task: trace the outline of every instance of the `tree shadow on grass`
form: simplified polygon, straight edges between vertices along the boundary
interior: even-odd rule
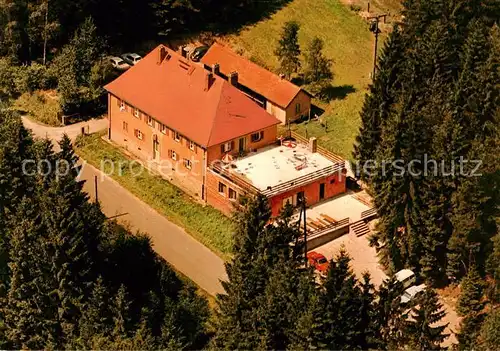
[[[342,100],[346,98],[349,94],[354,92],[357,90],[352,86],[354,85],[349,85],[335,86],[329,85],[322,89],[320,93],[318,94],[323,101],[338,100]]]

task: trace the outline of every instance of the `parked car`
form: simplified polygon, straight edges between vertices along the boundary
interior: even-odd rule
[[[190,59],[195,62],[199,62],[209,49],[209,47],[207,46],[200,46],[196,48],[190,53]]]
[[[408,288],[416,283],[416,277],[413,271],[408,269],[404,269],[399,271],[395,274],[396,279],[401,283],[404,289]]]
[[[307,257],[309,265],[314,267],[321,275],[326,275],[329,265],[328,261],[325,256],[321,254],[314,251],[311,251],[307,253]]]
[[[121,54],[121,58],[127,63],[132,66],[138,63],[142,58],[141,56],[135,53],[126,53],[122,55]]]
[[[114,68],[122,71],[126,70],[131,67],[125,61],[119,57],[113,56],[112,56],[108,58],[109,61]]]
[[[426,286],[425,284],[423,284],[416,286],[412,286],[406,289],[401,297],[401,304],[405,305],[415,298],[425,290]]]

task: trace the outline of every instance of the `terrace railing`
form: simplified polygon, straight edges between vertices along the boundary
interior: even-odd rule
[[[341,163],[345,164],[345,160],[341,157],[326,149],[318,145],[317,148],[317,152],[328,159],[332,161],[337,163]],[[309,140],[295,131],[290,131],[290,137],[303,144],[308,144]]]
[[[246,191],[254,195],[260,194],[260,190],[254,186],[250,183],[233,173],[224,168],[218,163],[214,163],[209,166],[216,173],[217,173],[235,184]]]
[[[328,234],[334,231],[339,229],[350,225],[350,218],[348,217],[334,223],[330,225],[323,227],[320,229],[316,230],[311,233],[307,235],[307,240],[316,238],[320,236]],[[303,238],[303,237],[299,238],[302,242]]]
[[[366,210],[361,213],[361,219],[364,220],[368,219],[369,218],[375,217],[377,216],[377,212],[375,208],[371,208],[371,209]]]
[[[344,167],[344,163],[337,163],[337,164],[321,169],[313,173],[302,176],[287,182],[282,183],[273,187],[269,186],[266,190],[261,191],[261,193],[268,197],[270,197],[296,187],[302,186],[312,182],[317,179],[334,174],[336,172],[341,172]]]

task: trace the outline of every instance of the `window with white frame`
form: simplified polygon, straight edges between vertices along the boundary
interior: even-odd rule
[[[194,152],[195,148],[195,144],[192,140],[191,142],[190,140],[189,145],[190,150],[193,150]]]
[[[225,196],[227,186],[224,183],[220,182],[219,181],[218,190],[218,191],[220,194]]]
[[[187,159],[184,159],[184,164],[185,168],[190,169],[192,169],[192,164],[191,160]]]
[[[148,116],[147,121],[148,125],[153,126],[154,122],[153,118],[150,116]]]
[[[165,134],[167,133],[167,129],[166,125],[162,124],[161,125],[161,131],[164,135]]]
[[[230,188],[229,188],[228,192],[228,196],[230,200],[236,200],[237,198],[237,193],[234,189]]]
[[[178,142],[181,140],[181,137],[179,133],[177,132],[175,132],[174,135],[174,140]]]
[[[228,142],[224,143],[222,148],[223,150],[223,152],[227,152],[231,151],[231,142]]]
[[[135,108],[134,109],[134,116],[138,118],[140,117],[140,113],[139,109]]]
[[[122,100],[120,100],[120,111],[125,111],[126,107],[125,106],[125,102]]]
[[[261,132],[258,132],[251,134],[251,141],[253,142],[257,142],[263,139],[264,135],[264,131],[259,131]]]
[[[171,150],[169,150],[169,155],[171,159],[176,160],[177,160],[177,155],[175,151]]]
[[[135,136],[140,140],[144,139],[143,138],[143,134],[140,130],[136,129],[135,132]]]

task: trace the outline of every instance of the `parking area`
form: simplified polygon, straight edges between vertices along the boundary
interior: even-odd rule
[[[378,262],[375,248],[370,247],[367,235],[358,237],[352,232],[351,232],[313,250],[320,253],[328,259],[333,258],[339,251],[343,245],[352,259],[351,266],[357,277],[361,278],[363,273],[367,271],[371,274],[372,281],[375,286],[379,286],[386,277],[386,276]]]
[[[369,246],[368,235],[357,237],[353,231],[336,239],[324,245],[315,248],[314,251],[322,254],[329,260],[336,256],[342,245],[351,257],[351,268],[358,278],[361,279],[364,272],[369,272],[371,276],[371,280],[376,288],[380,285],[387,276],[379,264],[375,249]],[[451,335],[443,342],[443,346],[447,347],[457,342],[455,335],[452,333],[459,330],[460,319],[452,307],[445,300],[441,298],[446,314],[442,322],[450,324],[445,332]],[[372,220],[367,226],[373,231],[376,220]]]

